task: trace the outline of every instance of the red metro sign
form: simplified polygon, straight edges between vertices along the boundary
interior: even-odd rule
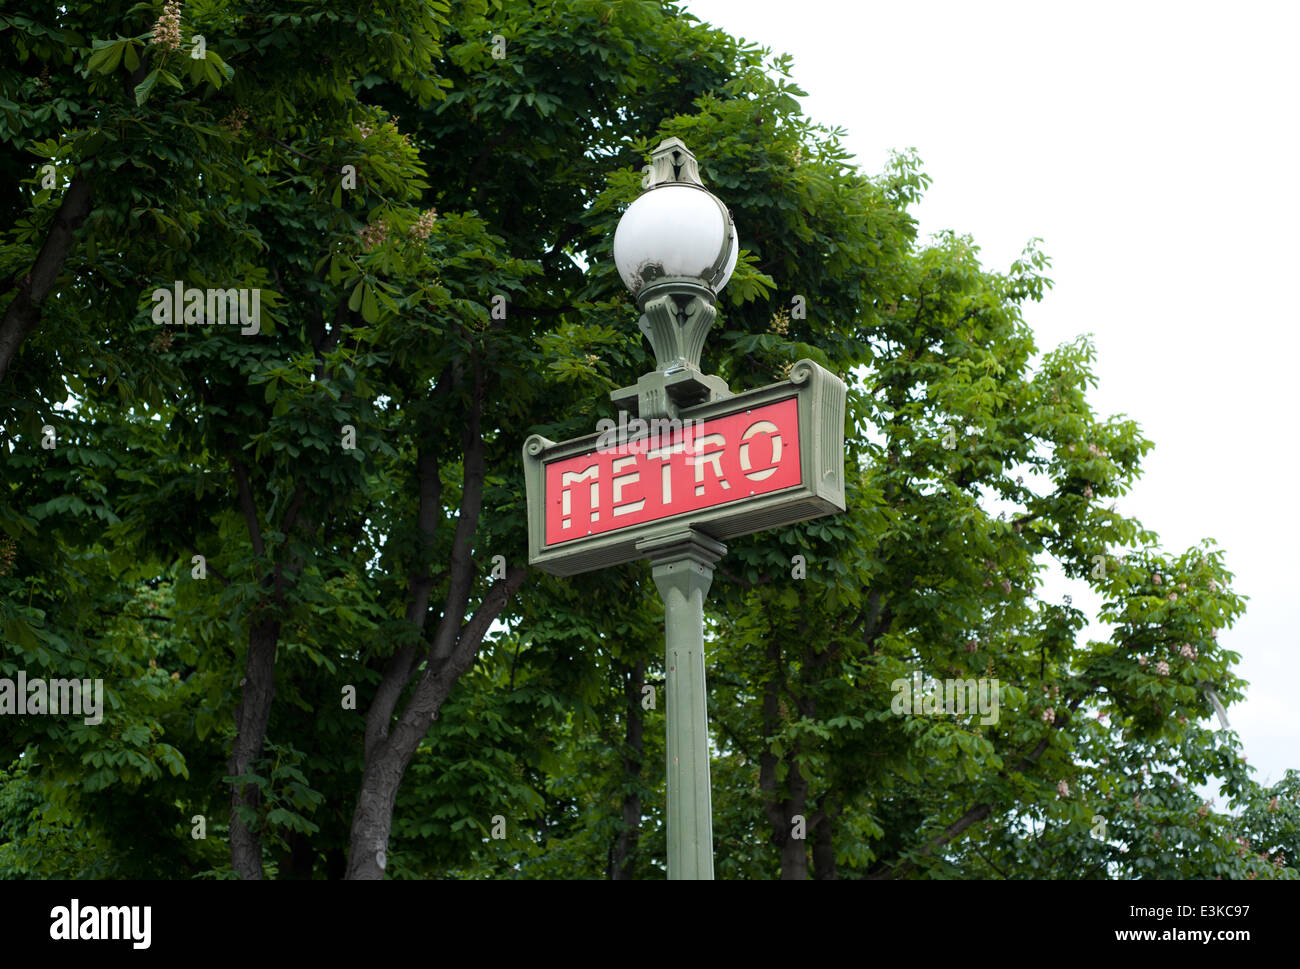
[[[676,420],[650,423],[645,436],[613,447],[548,463],[545,467],[546,543],[547,547],[652,521],[659,521],[799,485],[800,481],[797,398],[790,399],[699,423]],[[665,433],[653,425],[672,423]]]
[[[556,445],[535,434],[524,446],[529,512],[529,563],[557,575],[568,575],[641,557],[635,543],[687,525],[720,540],[843,510],[843,383],[806,359],[792,367],[790,380],[681,411],[681,419],[630,422],[616,434],[612,430]]]

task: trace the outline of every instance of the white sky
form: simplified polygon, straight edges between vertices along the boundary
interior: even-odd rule
[[[1005,271],[1031,237],[1042,237],[1056,287],[1024,312],[1042,352],[1086,332],[1094,335],[1099,386],[1088,398],[1100,418],[1123,412],[1157,445],[1145,458],[1143,476],[1117,508],[1159,534],[1164,552],[1177,554],[1207,536],[1219,542],[1236,591],[1250,597],[1246,614],[1218,642],[1243,656],[1236,672],[1251,683],[1246,701],[1227,710],[1258,780],[1271,782],[1300,764],[1295,685],[1300,676],[1300,635],[1287,610],[1300,590],[1300,516],[1297,512],[1295,402],[1299,312],[1286,287],[1300,261],[1300,165],[1297,158],[1300,4],[1089,3],[1085,6],[1002,2],[858,2],[847,0],[686,0],[687,9],[705,22],[794,57],[793,79],[810,95],[801,103],[812,120],[849,130],[844,143],[868,174],[882,171],[891,148],[916,147],[933,182],[916,214],[923,237],[944,228],[973,235],[987,267]],[[1058,575],[1047,580],[1042,594],[1057,601],[1065,591],[1094,615],[1099,601]]]

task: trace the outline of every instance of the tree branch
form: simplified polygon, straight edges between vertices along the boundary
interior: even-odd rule
[[[476,351],[473,355],[474,378],[470,409],[464,438],[463,481],[461,506],[450,557],[450,581],[441,619],[430,652],[431,666],[444,662],[452,655],[464,617],[474,577],[472,549],[481,509],[485,476],[484,447],[481,430],[483,379],[479,360]]]
[[[23,278],[0,323],[0,382],[2,382],[23,341],[40,320],[43,302],[49,294],[71,251],[76,233],[89,215],[91,208],[91,184],[80,174],[71,180],[32,268]]]
[[[249,532],[254,551],[260,557],[265,557],[265,547],[250,486],[247,467],[242,460],[235,459],[232,463],[238,483],[238,491],[239,501]]]
[[[419,543],[416,562],[409,573],[406,619],[415,629],[421,641],[433,585],[428,559],[435,539],[441,510],[441,492],[438,459],[431,452],[421,449],[417,455],[417,483],[419,494],[416,526]],[[414,645],[402,645],[391,655],[367,713],[364,747],[366,758],[370,757],[372,750],[388,736],[388,728],[398,699],[413,671],[417,651]]]

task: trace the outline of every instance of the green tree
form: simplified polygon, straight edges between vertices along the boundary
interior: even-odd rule
[[[645,356],[601,318],[622,301],[598,298],[568,254],[590,223],[588,200],[617,159],[639,164],[644,153],[630,143],[724,83],[755,54],[656,3],[460,4],[397,2],[366,10],[325,2],[307,5],[77,6],[11,15],[5,27],[20,36],[14,74],[40,77],[61,65],[60,93],[77,92],[83,110],[68,123],[32,129],[26,104],[7,140],[12,155],[35,149],[84,175],[89,191],[84,233],[65,232],[34,186],[18,203],[32,213],[6,237],[12,266],[40,260],[44,239],[68,238],[59,259],[64,281],[22,317],[14,358],[29,377],[42,355],[73,346],[53,381],[4,381],[12,414],[24,417],[25,478],[13,480],[14,528],[32,525],[30,490],[45,491],[48,463],[103,453],[102,466],[69,468],[69,480],[97,494],[111,530],[101,557],[132,563],[132,581],[177,578],[174,626],[206,684],[204,702],[218,722],[195,718],[196,736],[216,728],[229,745],[231,867],[242,877],[261,877],[265,839],[284,845],[297,872],[312,869],[297,851],[325,782],[297,792],[299,764],[341,762],[359,773],[347,863],[354,878],[381,875],[398,786],[430,724],[523,578],[517,430],[541,413],[567,414],[570,433],[589,419],[570,405],[583,396],[594,348]],[[257,289],[262,311],[257,334],[187,325],[159,331],[152,294],[177,280],[200,289]],[[59,623],[28,596],[32,609],[13,617],[16,639],[103,637],[73,611]],[[365,732],[311,734],[300,711],[328,711],[350,687],[359,692]],[[46,560],[68,588],[76,586],[69,556],[98,553],[85,530],[49,547]],[[35,453],[42,421],[54,421],[66,458]],[[82,312],[91,303],[111,351],[94,350]],[[486,581],[491,551],[513,552],[504,582]],[[510,55],[494,58],[493,33],[507,37]],[[681,59],[681,75],[662,76],[658,63]],[[57,410],[69,392],[77,399],[76,419]],[[473,147],[474,162],[450,153],[459,140]],[[15,581],[34,590],[27,557]],[[136,245],[142,218],[159,233]],[[131,183],[113,174],[126,165],[142,169]],[[84,511],[68,492],[58,506]]]

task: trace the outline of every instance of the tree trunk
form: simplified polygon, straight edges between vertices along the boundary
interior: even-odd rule
[[[408,737],[404,743],[398,740],[403,726],[399,725],[377,756],[367,759],[350,834],[350,848],[346,878],[360,880],[381,880],[388,861],[386,853],[391,832],[393,809],[404,772],[423,735]]]
[[[2,382],[24,339],[39,321],[43,302],[51,290],[71,251],[76,230],[83,224],[91,209],[91,192],[89,182],[79,175],[71,180],[36,260],[17,288],[17,292],[0,321],[0,382]]]
[[[263,620],[253,624],[242,687],[242,699],[235,712],[236,734],[228,767],[230,776],[239,777],[247,773],[251,765],[261,754],[275,691],[275,655],[280,627],[279,621]],[[231,788],[230,842],[232,866],[243,879],[259,879],[263,877],[260,831],[250,828],[238,814],[241,807],[257,809],[261,802],[260,791],[256,786],[234,782]]]
[[[772,831],[771,842],[781,848],[781,880],[805,880],[807,876],[807,857],[806,836],[809,825],[806,813],[808,782],[799,771],[799,749],[793,746],[784,756],[788,767],[784,793],[779,788],[776,769],[780,758],[766,746],[759,758],[759,788],[762,793],[764,809]],[[770,737],[779,731],[784,716],[782,692],[786,684],[781,669],[781,647],[773,636],[769,640],[766,657],[770,674],[764,688],[761,714],[764,734]],[[795,816],[802,816],[804,838],[795,838]]]
[[[634,666],[625,668],[624,680],[625,684],[626,724],[625,741],[628,753],[624,757],[624,781],[629,787],[622,800],[622,828],[610,852],[608,874],[609,880],[629,880],[633,878],[642,812],[640,795],[637,789],[640,779],[644,757],[643,737],[644,725],[643,709],[641,704],[646,662],[642,659]]]
[[[815,880],[836,880],[837,876],[833,843],[833,815],[828,811],[818,819],[813,849],[813,876]]]
[[[786,758],[789,770],[787,777],[789,795],[782,805],[785,820],[784,841],[782,845],[781,880],[806,880],[808,875],[807,833],[809,824],[807,814],[807,796],[809,783],[799,770],[798,748],[792,748]],[[803,837],[795,837],[796,818],[802,819]]]
[[[506,578],[495,582],[470,620],[464,624],[451,656],[437,664],[437,670],[425,669],[402,715],[389,733],[374,707],[368,712],[366,762],[351,829],[347,879],[377,880],[383,878],[395,799],[404,773],[425,734],[458,679],[473,663],[484,634],[526,577],[526,568],[513,567],[507,570]]]

